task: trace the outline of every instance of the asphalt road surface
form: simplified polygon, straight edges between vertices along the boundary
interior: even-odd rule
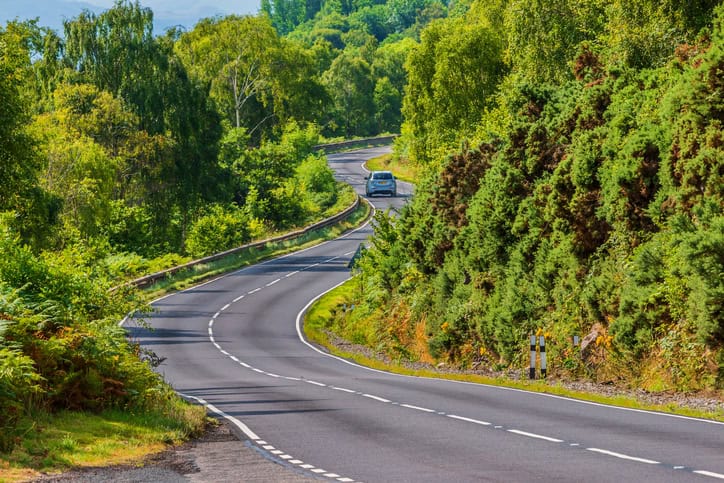
[[[358,245],[367,239],[372,231],[368,225],[341,238],[304,251],[253,266],[154,302],[157,312],[149,320],[155,331],[134,330],[141,343],[167,359],[160,369],[178,392],[209,405],[211,410],[229,419],[252,445],[267,456],[312,477],[336,481],[397,482],[531,481],[620,482],[643,481],[667,482],[724,480],[724,423],[607,406],[552,396],[475,384],[394,375],[371,370],[331,356],[303,340],[300,324],[302,312],[312,300],[349,277],[347,264]],[[364,194],[364,160],[382,153],[385,147],[328,156],[338,176]],[[402,206],[412,189],[400,182],[397,198],[377,197],[371,201],[379,209]]]

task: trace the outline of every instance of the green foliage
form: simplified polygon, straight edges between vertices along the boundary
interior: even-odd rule
[[[586,34],[603,3],[559,5],[576,11],[562,18],[542,17],[532,9],[524,31],[517,32],[540,51],[527,59],[535,65],[543,57],[553,66],[571,61],[572,73],[558,76],[540,71],[536,76],[557,81],[549,84],[525,80],[537,67],[516,60],[511,74],[492,97],[495,108],[478,107],[467,122],[477,126],[455,126],[452,121],[431,123],[436,111],[449,111],[449,98],[435,98],[435,78],[445,65],[433,53],[456,35],[442,27],[455,21],[436,22],[423,32],[421,47],[408,58],[409,83],[403,132],[416,135],[406,146],[417,160],[431,160],[431,167],[397,220],[381,219],[373,247],[360,263],[363,292],[357,297],[362,312],[383,314],[393,333],[412,324],[425,324],[428,348],[434,357],[464,365],[482,361],[496,367],[524,365],[526,335],[541,329],[549,334],[549,357],[553,372],[585,374],[601,379],[646,379],[650,366],[663,369],[655,384],[686,390],[721,385],[722,321],[723,226],[722,75],[722,8],[717,8],[714,25],[696,43],[682,45],[666,66],[643,69],[623,66],[606,48],[586,43],[577,46],[578,32]],[[585,360],[574,363],[569,340],[574,335],[585,335],[595,326],[600,338]],[[536,21],[573,23],[568,27],[569,43],[534,36],[544,30]],[[460,152],[444,157],[436,155],[473,130],[486,140],[473,148],[463,142]],[[698,16],[682,7],[676,26],[690,21],[698,27],[712,12],[702,5]],[[650,67],[667,56],[660,52],[644,63]],[[412,322],[400,319],[398,313],[409,309]],[[561,35],[564,31],[548,25],[549,35]],[[461,40],[444,52],[466,45]],[[602,32],[600,24],[590,32]]]
[[[193,257],[198,258],[240,246],[250,240],[249,223],[247,215],[241,210],[235,207],[225,209],[217,205],[211,208],[208,213],[194,222],[187,238],[187,250]]]

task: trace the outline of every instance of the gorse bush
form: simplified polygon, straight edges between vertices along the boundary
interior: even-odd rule
[[[397,220],[378,218],[378,232],[362,262],[363,310],[383,312],[394,332],[399,311],[405,310],[416,324],[424,321],[430,355],[464,365],[485,360],[493,367],[525,365],[526,336],[541,329],[550,334],[549,353],[553,372],[587,374],[597,379],[637,381],[655,364],[664,368],[651,387],[674,387],[687,390],[724,384],[721,356],[724,345],[724,243],[724,142],[722,126],[724,119],[724,8],[718,7],[711,30],[705,30],[696,42],[680,46],[667,64],[643,69],[619,62],[592,45],[582,43],[572,64],[572,75],[555,84],[528,83],[523,76],[511,75],[502,85],[494,115],[504,110],[509,129],[491,131],[476,148],[464,143],[460,151],[434,164]],[[600,336],[581,364],[571,362],[570,338],[585,335],[595,327]],[[413,286],[401,282],[409,277],[417,280]]]

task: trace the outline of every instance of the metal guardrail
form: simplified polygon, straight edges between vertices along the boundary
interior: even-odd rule
[[[351,215],[356,210],[360,203],[360,197],[357,195],[354,202],[348,208],[337,214],[301,229],[275,237],[251,243],[235,248],[221,252],[171,268],[129,281],[111,289],[113,291],[127,287],[134,287],[139,288],[144,287],[175,273],[199,265],[215,261],[225,257],[231,255],[250,249],[262,247],[269,243],[273,243],[285,241],[302,236],[312,231],[335,224]]]
[[[398,135],[391,135],[387,136],[381,136],[377,137],[346,141],[335,143],[321,144],[314,146],[314,150],[321,150],[327,153],[333,152],[337,150],[355,147],[362,147],[378,145],[384,145],[391,144]]]

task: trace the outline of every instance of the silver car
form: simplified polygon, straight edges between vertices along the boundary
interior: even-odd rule
[[[366,195],[369,197],[381,193],[388,194],[394,197],[397,193],[397,187],[394,175],[389,171],[373,171],[366,179]]]

